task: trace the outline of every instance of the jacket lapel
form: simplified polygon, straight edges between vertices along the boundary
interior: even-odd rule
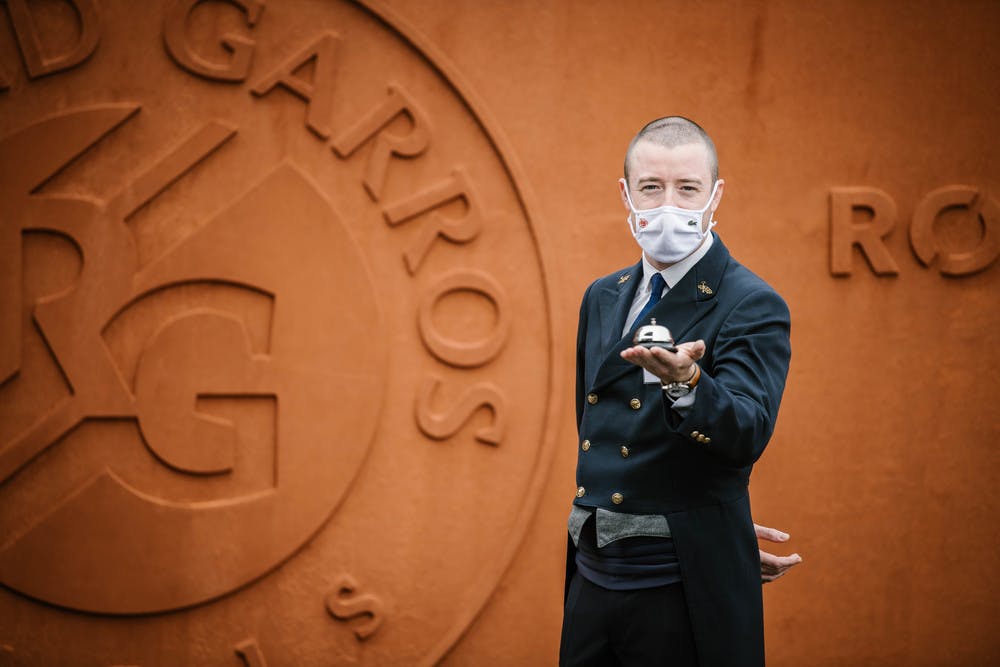
[[[692,327],[715,307],[717,295],[730,255],[717,235],[711,249],[667,294],[650,312],[649,316],[668,328],[676,342],[684,342],[685,337]],[[604,359],[591,385],[595,389],[615,380],[623,374],[639,368],[621,358],[620,352],[632,346],[630,338],[621,339],[621,334],[628,308],[634,298],[634,287],[621,312],[615,311],[617,328],[613,333],[617,336],[603,346],[606,351]],[[604,330],[602,318],[602,334],[607,342],[608,332]],[[637,268],[641,277],[641,262]]]
[[[606,287],[601,294],[601,348],[605,353],[620,340],[627,316],[642,277],[642,266],[641,261],[628,270],[619,275],[617,283]]]
[[[600,318],[600,343],[599,352],[602,359],[612,354],[612,350],[619,343],[627,314],[642,278],[642,261],[619,274],[617,281],[604,287],[596,295],[599,301],[598,313]],[[586,379],[588,386],[594,382],[598,368],[596,364],[588,364],[588,369],[593,368]]]

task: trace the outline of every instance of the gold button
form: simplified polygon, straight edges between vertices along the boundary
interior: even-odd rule
[[[697,441],[702,443],[706,442],[706,438],[704,435],[700,435],[700,433],[697,437]]]
[[[591,448],[591,444],[589,440],[584,440],[582,443],[581,447],[583,451],[587,451]]]
[[[699,431],[695,430],[696,431],[692,431],[690,435],[691,437],[696,439],[698,438],[700,434]]]
[[[641,402],[638,398],[634,398],[630,400],[630,405],[632,409],[637,410],[641,408]]]
[[[628,447],[623,445],[620,449],[621,455],[623,458],[627,458],[629,456],[630,452]]]
[[[577,488],[576,497],[580,498],[584,496],[585,494],[585,487],[581,486]]]
[[[624,499],[622,494],[615,492],[611,497],[612,502],[617,505],[622,503]]]
[[[587,402],[592,405],[596,404],[598,401],[598,396],[594,393],[589,393],[587,396]]]
[[[704,437],[703,442],[703,443],[708,444],[711,442],[711,438],[707,437]]]

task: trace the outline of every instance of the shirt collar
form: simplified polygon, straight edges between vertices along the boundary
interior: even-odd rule
[[[714,233],[710,232],[704,243],[693,253],[679,262],[659,272],[663,278],[668,288],[672,289],[686,274],[694,265],[708,253],[714,241]],[[639,288],[644,292],[648,292],[652,274],[658,272],[648,261],[643,253],[642,257],[643,275]]]

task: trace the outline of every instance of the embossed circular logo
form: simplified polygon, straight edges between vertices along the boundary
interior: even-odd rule
[[[52,656],[88,658],[101,646],[123,647],[119,661],[152,661],[143,635],[193,627],[219,640],[196,643],[190,665],[235,652],[251,665],[271,653],[295,664],[413,664],[438,660],[479,612],[518,546],[548,465],[553,369],[546,275],[527,209],[497,135],[447,71],[448,64],[386,13],[352,3],[245,0],[108,4],[77,0],[58,10],[6,3],[24,69],[0,68],[0,484],[0,583],[24,595],[0,597],[0,619],[13,630],[13,651],[34,643],[25,609],[72,634],[82,618],[101,613],[103,638],[52,647]],[[66,617],[48,604],[86,613]]]

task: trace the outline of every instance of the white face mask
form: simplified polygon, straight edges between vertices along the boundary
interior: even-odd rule
[[[631,200],[627,183],[624,179],[620,179],[631,212],[627,220],[633,235],[639,245],[648,257],[662,264],[674,264],[684,259],[699,247],[707,234],[716,223],[712,219],[706,229],[702,232],[702,217],[711,205],[716,193],[718,182],[717,180],[707,203],[700,209],[689,209],[667,206],[644,210],[636,210]]]

